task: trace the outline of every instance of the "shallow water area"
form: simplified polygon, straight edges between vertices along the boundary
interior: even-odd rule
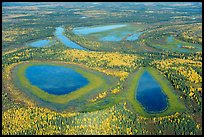
[[[28,44],[29,46],[36,47],[41,47],[50,46],[50,42],[52,41],[48,40],[44,39],[46,40],[39,40]]]
[[[181,48],[182,45],[181,44],[177,44],[177,47],[180,48]]]
[[[167,104],[168,104],[166,95],[162,92],[162,90],[160,86],[154,78],[146,71],[145,71],[139,80],[138,87],[136,93],[136,99],[141,103],[145,110],[149,113],[157,113],[163,111],[167,108]]]
[[[139,33],[135,33],[127,37],[126,40],[133,41],[137,40],[142,33],[145,33],[143,32],[137,32]]]
[[[62,95],[67,94],[85,86],[89,83],[89,81],[79,73],[74,70],[70,68],[60,66],[42,65],[38,65],[34,66],[31,66],[26,69],[26,78],[29,80],[32,85],[36,86],[46,92],[50,94],[58,95]]]
[[[126,24],[120,24],[118,25],[112,25],[97,27],[81,27],[75,28],[73,29],[73,33],[77,35],[81,35],[89,37],[96,37],[99,41],[116,42],[124,40],[130,41],[134,41],[138,39],[141,34],[145,32],[140,32],[139,30],[135,30],[134,26]]]
[[[117,28],[125,27],[127,25],[123,24],[121,25],[110,25],[106,26],[94,27],[87,27],[77,28],[73,29],[73,33],[77,34],[78,35],[85,35],[98,32],[101,32]]]

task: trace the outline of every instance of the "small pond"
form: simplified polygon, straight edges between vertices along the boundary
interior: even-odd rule
[[[28,44],[29,46],[36,47],[41,47],[50,46],[50,42],[52,41],[48,40],[44,39],[46,40],[39,40]]]
[[[31,84],[36,86],[44,91],[45,91],[50,94],[58,95],[62,95],[67,94],[76,90],[82,87],[83,87],[89,83],[89,81],[79,73],[74,70],[73,69],[61,66],[43,65],[38,65],[36,66],[31,66],[26,69],[26,73],[25,73],[27,78],[30,82]]]
[[[57,27],[55,32],[56,36],[60,42],[61,42],[66,46],[70,47],[71,48],[82,50],[87,50],[76,43],[72,41],[63,34],[64,32],[64,28],[60,27]]]
[[[136,98],[142,105],[148,113],[155,113],[160,112],[166,109],[168,104],[166,95],[162,92],[162,90],[160,86],[154,78],[146,71],[145,71],[139,80],[138,87],[136,93]]]

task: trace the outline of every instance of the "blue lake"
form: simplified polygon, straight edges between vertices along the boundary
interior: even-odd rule
[[[166,95],[162,92],[162,90],[160,86],[154,78],[146,71],[145,71],[139,80],[138,87],[136,93],[136,99],[141,103],[145,110],[149,113],[156,113],[162,111],[166,109],[167,105],[168,104]]]
[[[79,73],[74,70],[73,69],[61,66],[43,65],[38,65],[36,66],[31,66],[26,69],[26,73],[25,73],[27,78],[30,82],[31,84],[36,86],[46,92],[50,94],[58,95],[62,95],[67,94],[80,88],[86,86],[89,82],[88,80]]]
[[[38,40],[38,41],[30,43],[27,45],[34,47],[41,47],[50,46],[50,42],[52,41],[48,40]]]
[[[79,35],[85,35],[98,32],[101,32],[117,28],[125,27],[127,25],[123,24],[121,25],[112,25],[97,27],[91,27],[93,28],[89,27],[82,27],[73,29],[73,33]]]
[[[57,39],[61,42],[66,46],[70,47],[71,48],[82,50],[87,50],[76,43],[72,41],[63,34],[64,32],[64,28],[61,27],[57,27],[55,32]]]

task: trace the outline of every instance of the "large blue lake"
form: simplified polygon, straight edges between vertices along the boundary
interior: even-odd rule
[[[82,50],[88,50],[82,47],[76,43],[72,41],[64,35],[64,28],[60,27],[57,27],[55,32],[56,36],[60,42],[61,42],[66,46],[70,47],[71,48]]]
[[[142,105],[148,113],[156,113],[162,111],[166,109],[167,105],[168,104],[166,95],[162,92],[162,90],[160,86],[154,78],[146,71],[145,71],[139,80],[138,87],[136,93],[136,98]]]
[[[31,66],[26,69],[26,76],[28,80],[29,80],[31,84],[36,86],[44,91],[45,91],[51,94],[58,95],[62,95],[67,94],[80,88],[83,87],[89,83],[89,81],[79,73],[74,70],[73,69],[61,66],[43,65],[38,65],[36,66]]]

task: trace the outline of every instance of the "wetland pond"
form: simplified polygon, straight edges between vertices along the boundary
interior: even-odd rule
[[[168,44],[174,42],[174,37],[172,36],[168,36],[167,38],[167,42]],[[178,45],[177,43],[177,48],[180,48],[178,49],[185,52],[185,50],[182,50],[180,49],[182,45],[179,43]]]
[[[88,85],[89,81],[79,73],[77,72],[73,69],[61,66],[43,65],[37,65],[35,66],[31,66],[26,69],[26,77],[32,85],[36,86],[42,90],[50,94],[58,95],[62,95],[67,94],[85,86]]]
[[[162,92],[162,90],[160,86],[154,78],[146,71],[142,74],[142,75],[139,80],[138,87],[136,93],[136,98],[142,105],[148,113],[157,113],[163,111],[167,108],[168,102],[166,95]]]
[[[125,27],[127,25],[123,24],[121,25],[110,25],[106,26],[94,27],[81,27],[73,29],[73,33],[77,34],[78,35],[85,35],[98,32],[101,32],[117,28]]]
[[[91,37],[95,37],[100,41],[113,41],[111,42],[118,41],[126,40],[129,41],[133,41],[137,40],[142,33],[144,33],[135,28],[134,26],[126,24],[119,24],[115,25],[111,25],[96,27],[81,27],[75,28],[73,29],[73,33],[77,35],[81,35]]]

